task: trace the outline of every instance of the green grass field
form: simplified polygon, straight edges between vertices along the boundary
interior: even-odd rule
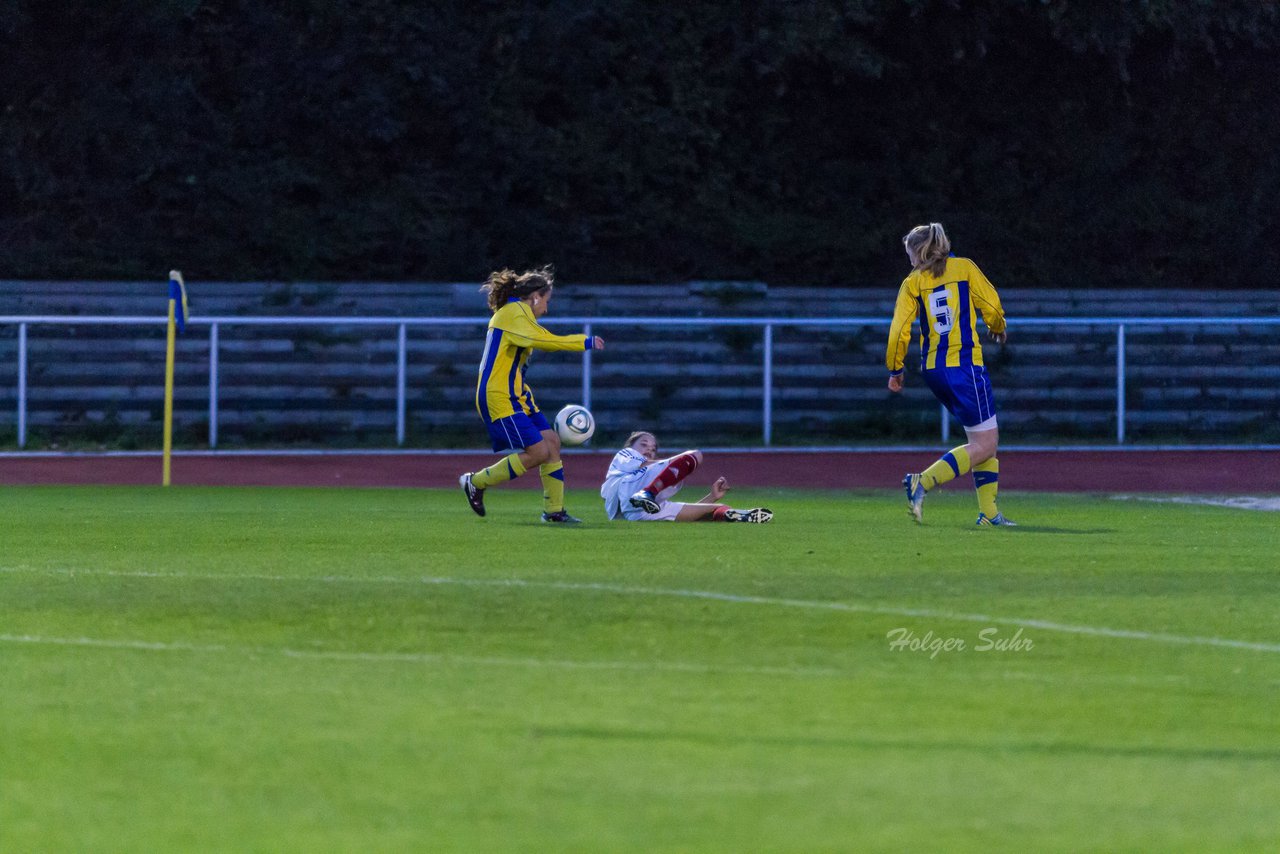
[[[764,501],[778,513],[772,526],[606,524],[589,492],[573,493],[570,507],[591,522],[572,531],[539,525],[536,492],[491,490],[489,518],[477,520],[454,491],[0,487],[0,851],[396,851],[1277,850],[1280,846],[1280,616],[1274,514],[1074,496],[1005,495],[1002,508],[1023,524],[1016,530],[972,529],[976,508],[962,489],[929,497],[925,528],[908,523],[898,492],[734,494],[738,507]],[[893,630],[967,645],[949,652],[892,648]],[[1021,649],[978,649],[993,632]]]

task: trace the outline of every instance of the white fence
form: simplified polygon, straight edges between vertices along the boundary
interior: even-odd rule
[[[396,442],[404,445],[406,420],[406,360],[408,328],[482,326],[488,321],[470,318],[408,317],[260,317],[216,316],[188,319],[188,326],[209,328],[208,445],[216,449],[218,441],[219,334],[224,327],[265,326],[375,327],[387,329],[396,336]],[[610,327],[746,327],[759,329],[762,343],[761,441],[770,446],[773,440],[773,341],[775,328],[845,328],[872,327],[887,328],[887,317],[805,318],[777,317],[668,318],[664,317],[557,317],[546,322],[553,327],[577,327],[587,334]],[[1113,327],[1115,336],[1116,443],[1126,443],[1126,329],[1149,327],[1204,327],[1225,326],[1268,327],[1280,325],[1280,318],[1274,317],[1039,317],[1010,320],[1011,329],[1046,327]],[[164,326],[168,318],[137,316],[0,316],[0,325],[17,326],[17,445],[25,448],[27,437],[28,350],[27,339],[30,326]],[[592,351],[583,352],[582,404],[591,407],[592,377]],[[941,438],[949,440],[950,420],[942,410],[940,420]]]

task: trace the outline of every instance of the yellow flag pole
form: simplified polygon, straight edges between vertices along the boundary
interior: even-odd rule
[[[169,301],[167,332],[163,428],[163,463],[162,486],[169,487],[171,479],[171,465],[173,402],[176,332],[176,308],[175,301],[172,297]]]

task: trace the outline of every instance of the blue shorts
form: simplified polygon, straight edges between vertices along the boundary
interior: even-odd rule
[[[927,369],[922,372],[925,381],[941,404],[966,428],[990,429],[995,427],[995,402],[988,374],[984,366],[967,366]]]
[[[552,429],[540,411],[535,411],[531,415],[521,412],[486,423],[495,452],[516,449],[524,449],[543,440],[541,431]]]

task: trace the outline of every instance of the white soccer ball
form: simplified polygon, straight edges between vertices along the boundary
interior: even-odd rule
[[[583,444],[591,438],[595,430],[595,420],[589,410],[579,405],[568,405],[561,409],[554,419],[554,428],[564,445],[575,446]]]

